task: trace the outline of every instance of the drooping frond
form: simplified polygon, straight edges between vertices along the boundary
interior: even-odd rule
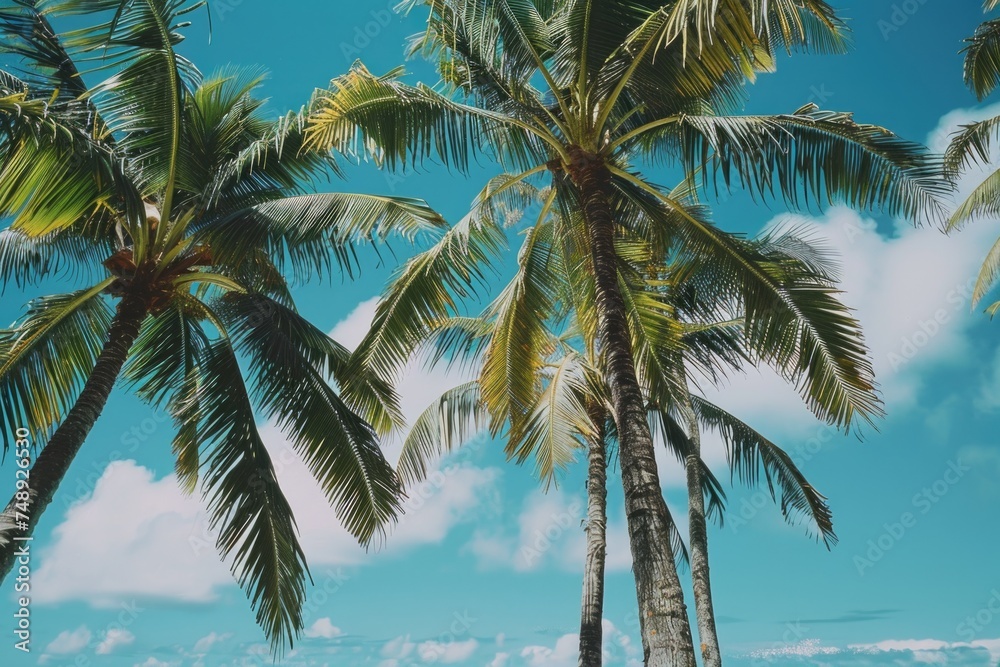
[[[981,101],[992,93],[1000,82],[1000,19],[994,19],[983,22],[977,29],[973,37],[967,39],[968,45],[964,50],[965,55],[964,72],[965,82],[974,92]],[[988,10],[993,8],[988,6]]]
[[[766,240],[755,244],[725,232],[680,203],[671,201],[649,185],[645,190],[682,215],[683,223],[675,227],[681,253],[700,270],[713,273],[714,297],[736,304],[743,316],[746,348],[757,358],[771,364],[796,385],[807,404],[817,416],[831,423],[847,427],[857,418],[868,422],[883,413],[876,390],[874,374],[859,322],[837,298],[839,293],[826,273],[817,273],[809,263],[779,251],[780,246]],[[618,171],[618,176],[639,187],[645,184],[639,177]]]
[[[668,451],[676,457],[682,466],[686,466],[689,458],[696,455],[694,446],[687,434],[671,413],[670,407],[655,406],[650,407],[650,419],[659,432]],[[726,504],[726,494],[720,482],[702,458],[698,455],[698,464],[701,475],[702,491],[707,502],[706,516],[722,526],[724,521]]]
[[[551,334],[546,325],[544,315],[552,310],[561,271],[559,255],[554,250],[551,224],[540,224],[529,232],[520,252],[518,272],[490,308],[488,318],[495,321],[495,328],[485,352],[481,380],[482,401],[492,416],[495,432],[504,421],[509,421],[511,442],[518,442],[523,438],[541,389],[541,368],[551,350]]]
[[[122,374],[140,398],[158,407],[166,402],[176,429],[173,445],[175,457],[175,470],[181,487],[191,494],[197,487],[201,467],[199,425],[203,417],[197,400],[204,352],[210,343],[202,325],[205,315],[199,302],[189,296],[177,296],[166,310],[147,319],[133,347]]]
[[[19,229],[8,228],[0,231],[0,295],[10,283],[22,288],[52,277],[95,278],[98,272],[95,268],[100,266],[101,262],[114,252],[110,239],[98,240],[89,238],[70,229],[40,237],[32,236]]]
[[[944,212],[941,199],[951,191],[940,177],[941,165],[920,146],[900,138],[881,127],[856,123],[850,114],[821,111],[812,103],[790,115],[737,117],[687,116],[678,118],[677,123],[652,133],[650,140],[676,131],[685,170],[691,174],[701,174],[706,184],[720,175],[727,188],[737,183],[761,196],[779,196],[790,205],[798,207],[831,203],[844,203],[856,208],[881,208],[891,215],[904,215],[913,219],[939,220]]]
[[[516,439],[513,433],[508,442],[507,451],[509,456],[521,463],[534,456],[536,473],[546,488],[555,482],[558,474],[574,463],[585,442],[595,434],[595,426],[586,407],[587,395],[587,385],[580,358],[568,353],[546,376],[541,390],[537,395],[534,405],[527,406],[528,412],[523,426],[519,426]]]
[[[205,351],[195,398],[202,411],[200,431],[206,449],[203,488],[209,508],[212,528],[219,530],[217,545],[223,557],[231,559],[231,569],[249,600],[276,656],[292,645],[303,627],[303,606],[305,599],[305,581],[308,571],[304,554],[299,544],[293,512],[280,488],[270,456],[258,432],[252,407],[244,385],[237,359],[226,338],[212,343]]]
[[[813,523],[820,537],[829,548],[837,543],[837,537],[833,530],[832,513],[824,497],[809,483],[795,465],[791,457],[776,445],[730,414],[701,398],[692,397],[692,402],[700,421],[720,434],[726,443],[728,460],[734,475],[750,487],[758,487],[762,472],[772,498],[776,500],[776,487],[780,494],[780,508],[785,518],[791,522],[802,517]]]
[[[480,402],[479,382],[469,382],[450,389],[428,406],[412,425],[404,443],[397,467],[398,473],[406,486],[411,487],[425,480],[433,462],[455,451],[482,430],[490,418]]]
[[[322,488],[344,526],[363,543],[367,544],[397,518],[400,507],[400,485],[395,473],[385,460],[372,427],[350,408],[327,381],[335,366],[343,366],[342,349],[334,346],[328,337],[288,308],[263,296],[231,293],[222,298],[220,311],[238,349],[249,357],[254,398],[287,436]],[[375,400],[366,400],[367,405],[375,405]]]

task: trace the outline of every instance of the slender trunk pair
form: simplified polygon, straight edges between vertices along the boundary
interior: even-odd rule
[[[21,545],[13,538],[25,538],[31,535],[80,449],[105,406],[134,342],[138,337],[147,310],[144,299],[126,296],[119,304],[105,345],[79,397],[65,419],[39,454],[29,471],[29,494],[25,505],[20,505],[16,493],[0,516],[0,583],[4,580],[15,564],[17,550]]]
[[[587,488],[588,498],[588,509],[586,529],[587,543],[583,587],[580,640],[579,667],[601,667],[603,652],[603,612],[606,553],[607,503],[607,461],[605,415],[595,410],[592,417],[596,429],[593,440],[589,443]]]
[[[610,389],[619,434],[621,467],[626,512],[637,592],[645,664],[649,667],[696,667],[696,660],[683,592],[670,546],[671,518],[662,493],[655,460],[655,451],[642,392],[636,375],[625,304],[619,281],[614,222],[610,204],[611,174],[600,159],[575,147],[571,155],[570,174],[581,195],[591,248],[599,316],[599,334],[605,358],[605,375]]]

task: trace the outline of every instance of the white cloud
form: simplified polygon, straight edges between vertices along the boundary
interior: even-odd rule
[[[823,645],[817,640],[810,639],[753,652],[751,656],[757,659],[771,661],[777,658],[802,657],[811,658],[818,656],[832,655],[840,653],[840,649]]]
[[[575,667],[578,661],[579,651],[579,634],[567,634],[560,637],[553,647],[533,645],[523,648],[520,655],[529,667]]]
[[[463,641],[454,641],[445,643],[434,641],[422,642],[417,648],[417,653],[423,663],[434,663],[451,664],[458,663],[468,660],[476,651],[479,645],[477,640],[471,638]]]
[[[387,642],[381,650],[382,657],[392,660],[398,660],[408,658],[414,651],[417,645],[412,642],[409,635],[401,636]]]
[[[572,496],[560,491],[543,492],[537,489],[525,496],[515,532],[501,528],[480,529],[464,548],[477,559],[480,567],[486,569],[511,569],[517,572],[532,572],[551,566],[570,572],[580,572],[585,561],[586,547],[586,533],[584,527],[586,516],[586,500],[579,496]],[[630,571],[632,564],[627,528],[624,517],[611,516],[607,526],[606,570],[610,572]]]
[[[744,657],[758,661],[778,662],[792,664],[821,664],[828,667],[862,665],[892,665],[955,664],[983,666],[996,665],[1000,658],[1000,639],[983,639],[966,642],[953,642],[931,639],[910,639],[906,640],[886,640],[872,643],[854,644],[844,648],[825,645],[817,640],[808,640],[751,652]]]
[[[91,631],[84,625],[72,631],[63,631],[51,642],[47,645],[44,651],[46,654],[59,655],[67,655],[80,652],[88,646],[92,637]]]
[[[1000,660],[1000,639],[985,639],[968,642],[949,642],[930,639],[918,640],[887,640],[870,644],[858,644],[848,647],[853,650],[866,653],[887,653],[908,652],[913,654],[918,661],[948,664],[948,656],[950,652],[962,649],[971,649],[985,651],[990,655],[991,662]]]
[[[333,328],[330,333],[330,337],[349,349],[353,350],[358,346],[371,327],[380,298],[374,297],[358,304],[353,311]]]
[[[173,475],[157,480],[151,471],[131,461],[112,463],[97,484],[93,496],[72,507],[54,531],[54,539],[36,576],[39,582],[37,601],[43,604],[82,599],[100,608],[113,607],[124,601],[147,598],[202,603],[216,600],[219,588],[233,584],[232,576],[218,558],[200,501],[182,494]],[[279,480],[297,520],[303,547],[312,565],[358,565],[442,541],[455,526],[473,520],[496,496],[501,471],[464,465],[451,467],[440,474],[439,482],[412,492],[404,515],[374,559],[338,523],[321,489],[297,456],[288,456],[283,437],[270,427],[261,429],[273,457]]]
[[[343,634],[341,629],[333,625],[329,617],[319,619],[303,632],[307,638],[315,638],[332,639]]]
[[[94,652],[98,655],[109,655],[117,649],[134,643],[135,637],[132,633],[124,629],[113,628],[106,633],[103,640],[98,645]]]
[[[185,496],[172,475],[156,481],[153,472],[130,461],[111,463],[96,484],[92,496],[71,507],[62,522],[53,531],[54,542],[46,551],[36,575],[38,583],[36,601],[43,604],[69,600],[86,600],[98,607],[109,607],[137,598],[171,599],[187,602],[215,601],[217,588],[232,581],[231,575],[215,554],[213,542],[202,539],[201,505],[197,498]]]
[[[502,652],[498,652],[492,660],[488,663],[486,667],[506,667],[508,663],[510,657],[509,653]]]
[[[578,662],[580,637],[578,633],[569,633],[558,638],[553,647],[537,645],[526,646],[520,651],[520,656],[528,667],[575,667]],[[639,667],[642,663],[638,660],[641,652],[633,643],[631,638],[620,630],[609,620],[603,618],[602,625],[603,642],[602,651],[604,664],[612,665],[625,665],[629,667]]]
[[[214,631],[197,641],[192,649],[192,653],[196,655],[203,655],[209,653],[216,645],[229,639],[233,636],[231,633],[219,634]]]
[[[149,657],[145,662],[139,663],[135,663],[134,667],[172,667],[177,663],[170,663],[158,660],[154,657]]]

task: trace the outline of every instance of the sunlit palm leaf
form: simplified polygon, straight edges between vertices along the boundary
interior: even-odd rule
[[[490,419],[481,402],[478,382],[469,382],[448,390],[426,408],[413,424],[405,440],[397,467],[399,475],[407,487],[411,487],[425,480],[429,470],[434,461],[455,451],[482,430]]]
[[[89,289],[68,294],[43,297],[32,302],[25,316],[9,329],[0,332],[0,429],[3,433],[5,452],[15,429],[28,428],[36,440],[44,440],[71,408],[89,376],[104,345],[113,313],[101,294],[110,283],[110,279]]]

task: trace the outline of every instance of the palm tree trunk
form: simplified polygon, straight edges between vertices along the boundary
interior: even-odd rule
[[[74,405],[30,468],[29,491],[26,508],[22,503],[19,508],[17,494],[13,497],[0,516],[0,583],[4,580],[14,566],[17,550],[22,544],[14,539],[30,537],[85,440],[104,408],[126,360],[128,353],[139,334],[147,309],[144,299],[126,296],[119,304],[111,326],[108,339],[82,392]]]
[[[670,543],[671,519],[660,484],[655,459],[655,451],[641,389],[637,379],[625,304],[619,283],[613,218],[609,198],[611,174],[599,158],[574,147],[571,156],[570,174],[582,196],[595,276],[596,300],[599,316],[599,334],[605,358],[605,374],[611,393],[619,435],[621,468],[646,667],[697,667],[686,606]]]
[[[594,413],[595,435],[589,447],[589,466],[587,488],[588,494],[587,547],[582,599],[579,667],[602,667],[604,586],[606,554],[607,498],[607,459],[604,414]]]
[[[704,667],[721,667],[722,663],[712,597],[708,551],[708,534],[704,496],[702,490],[701,449],[700,428],[689,397],[682,407],[687,423],[688,434],[693,450],[686,459],[686,467],[689,501],[689,532],[691,567],[695,607],[700,641],[700,646]]]

